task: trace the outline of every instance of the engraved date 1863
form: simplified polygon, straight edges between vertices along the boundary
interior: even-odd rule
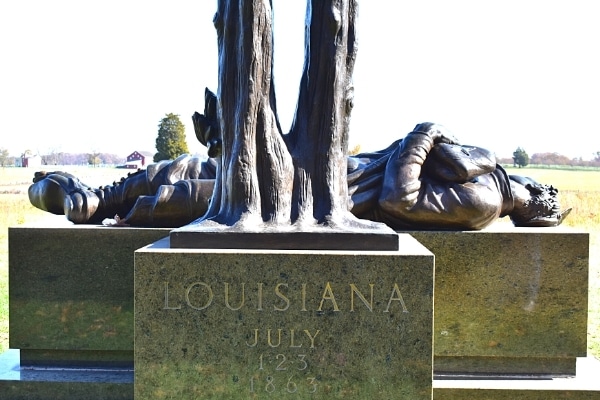
[[[272,393],[281,391],[284,393],[295,393],[299,392],[315,393],[318,388],[318,383],[316,377],[294,377],[295,373],[302,374],[308,367],[308,361],[305,354],[298,354],[290,356],[281,353],[271,357],[261,354],[258,359],[258,371],[262,372],[266,369],[272,369],[269,375],[263,377],[258,374],[250,377],[249,388],[251,393],[262,392]]]

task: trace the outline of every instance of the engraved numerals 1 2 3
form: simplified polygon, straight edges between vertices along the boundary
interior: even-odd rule
[[[300,371],[306,370],[308,366],[305,354],[299,354],[294,357],[289,358],[283,354],[277,354],[275,357],[275,371],[286,371],[289,369],[294,369]],[[266,360],[262,353],[259,357],[259,364],[258,368],[260,371],[264,370]]]
[[[308,361],[305,354],[287,355],[281,353],[272,356],[261,354],[258,359],[258,371],[266,371],[269,375],[264,377],[250,376],[250,393],[263,392],[272,393],[276,391],[286,393],[294,393],[298,392],[313,393],[317,392],[317,379],[314,377],[297,377],[288,374],[300,373],[308,368]]]

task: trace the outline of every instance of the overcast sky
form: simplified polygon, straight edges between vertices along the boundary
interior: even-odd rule
[[[600,148],[600,128],[595,120],[600,107],[600,58],[597,51],[600,34],[596,1],[516,0],[439,0],[435,1],[363,0],[359,2],[359,51],[354,75],[355,101],[351,124],[351,145],[360,144],[363,151],[380,149],[407,133],[417,122],[432,121],[445,125],[464,143],[487,147],[501,156],[510,156],[519,145],[529,153],[552,152],[588,159]],[[19,156],[26,149],[41,153],[102,151],[125,155],[135,150],[155,151],[158,122],[169,112],[178,113],[185,124],[191,153],[202,150],[195,139],[190,117],[196,110],[202,113],[204,86],[216,91],[217,61],[216,35],[212,22],[217,0],[107,0],[100,2],[76,0],[0,0],[0,146]],[[301,0],[274,0],[275,20],[275,73],[278,108],[283,129],[287,132],[294,114],[303,59],[305,2]]]

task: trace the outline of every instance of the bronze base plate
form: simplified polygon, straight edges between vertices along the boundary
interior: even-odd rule
[[[202,228],[196,226],[193,230],[185,227],[170,231],[170,248],[216,249],[260,249],[283,250],[343,250],[366,251],[395,251],[399,250],[398,234],[392,231],[387,232],[349,231],[337,231],[324,229],[320,231],[250,232],[245,231]]]

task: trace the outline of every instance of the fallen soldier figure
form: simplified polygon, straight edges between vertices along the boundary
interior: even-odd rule
[[[477,147],[460,145],[444,127],[431,123],[423,123],[418,125],[404,138],[398,140],[382,151],[348,157],[348,207],[356,217],[385,223],[395,230],[477,230],[485,227],[500,217],[509,216],[515,226],[558,226],[571,210],[561,211],[556,189],[525,177],[509,175],[496,162],[493,153]],[[113,224],[146,227],[180,227],[200,218],[207,211],[215,182],[217,158],[201,159],[183,154],[175,160],[159,162],[128,176],[115,184],[93,189],[67,172],[37,172],[29,189],[29,199],[35,207],[55,214],[64,215],[75,224],[100,224],[106,219],[111,219]],[[221,153],[213,147],[212,155]]]

